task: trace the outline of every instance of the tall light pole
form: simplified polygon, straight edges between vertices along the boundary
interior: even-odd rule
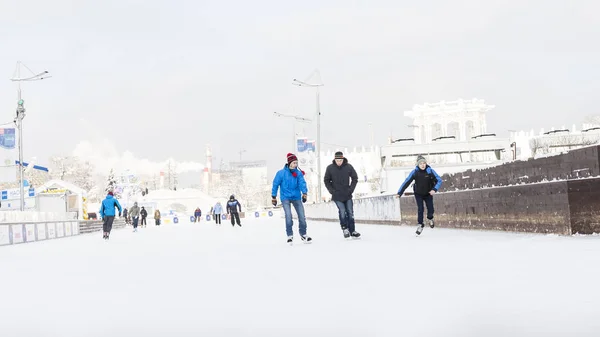
[[[296,122],[302,122],[309,123],[313,120],[296,115],[291,115],[274,112],[274,115],[279,117],[288,118],[293,118],[294,120],[293,125],[294,129],[293,138],[293,143],[292,152],[296,152],[295,151],[297,143],[296,134],[297,136],[296,129]]]
[[[321,83],[315,84],[310,84],[306,82],[294,79],[292,84],[299,86],[313,87],[316,88],[316,97],[317,131],[317,143],[315,153],[316,151],[317,157],[318,186],[317,193],[317,201],[321,203],[321,186],[322,182],[321,167],[321,158],[320,123],[320,96],[319,87],[325,85]],[[318,74],[318,70],[314,72]]]
[[[16,67],[15,72],[10,80],[18,83],[18,102],[16,112],[16,116],[14,121],[17,126],[19,134],[18,146],[19,154],[19,179],[20,201],[20,210],[24,212],[24,182],[23,175],[24,171],[23,158],[23,128],[22,126],[25,115],[24,101],[21,94],[21,82],[30,81],[36,81],[45,79],[51,77],[47,71],[37,74],[33,72],[27,67],[19,61]],[[31,72],[32,76],[21,78],[21,65]]]

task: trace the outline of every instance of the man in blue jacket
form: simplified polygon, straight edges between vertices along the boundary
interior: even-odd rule
[[[272,205],[277,206],[277,195],[278,189],[285,215],[286,227],[286,231],[288,238],[287,242],[292,245],[293,239],[293,222],[291,210],[291,205],[295,207],[299,222],[299,231],[302,241],[309,243],[313,240],[307,234],[307,226],[303,204],[307,199],[307,186],[304,177],[305,173],[298,168],[298,159],[293,153],[287,153],[287,163],[282,170],[278,171],[273,181],[272,194]]]
[[[105,240],[109,239],[110,231],[111,233],[112,226],[115,216],[115,206],[119,211],[119,218],[121,215],[122,209],[120,204],[114,196],[111,190],[106,197],[102,202],[100,210],[100,215],[103,220],[103,230],[104,232],[103,237]]]
[[[442,179],[427,163],[426,158],[420,155],[417,159],[417,166],[408,176],[398,191],[398,195],[401,196],[413,180],[415,182],[413,186],[414,194],[418,210],[417,212],[418,226],[416,234],[420,235],[424,228],[423,219],[424,207],[422,202],[425,202],[427,209],[427,217],[430,227],[434,229],[434,211],[433,196],[441,187],[442,183]]]

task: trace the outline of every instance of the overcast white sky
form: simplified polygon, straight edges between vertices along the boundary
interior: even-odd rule
[[[391,131],[397,137],[410,135],[403,113],[417,103],[478,97],[497,107],[488,116],[488,131],[506,135],[508,129],[526,129],[579,124],[585,115],[600,113],[600,1],[529,0],[381,1],[318,0],[290,1],[192,1],[120,0],[90,1],[4,0],[0,2],[0,76],[1,123],[13,119],[16,96],[15,86],[9,80],[19,59],[35,71],[49,70],[54,77],[45,81],[28,83],[22,88],[28,112],[25,122],[25,156],[43,158],[59,153],[71,152],[79,141],[99,142],[105,138],[112,140],[119,152],[128,150],[139,157],[160,161],[172,157],[180,161],[203,161],[205,143],[212,142],[216,159],[237,160],[239,149],[246,149],[243,159],[268,159],[270,168],[280,168],[291,145],[292,122],[274,118],[272,111],[291,112],[314,118],[314,90],[290,85],[293,78],[304,79],[317,67],[326,86],[322,90],[322,142],[351,146],[369,143],[367,123],[373,122],[378,143],[384,143]]]

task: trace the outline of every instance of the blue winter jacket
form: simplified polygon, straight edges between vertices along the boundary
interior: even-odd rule
[[[117,199],[116,199],[111,195],[107,195],[105,199],[103,200],[101,205],[100,212],[99,212],[101,217],[110,216],[115,216],[115,207],[118,207],[119,213],[123,212],[120,204]]]
[[[222,206],[220,203],[219,203],[215,204],[215,205],[213,209],[213,213],[216,214],[222,214],[223,211]]]
[[[415,181],[413,188],[415,194],[423,195],[427,195],[432,190],[437,192],[441,188],[442,184],[442,180],[435,170],[433,170],[428,164],[425,169],[426,170],[421,170],[417,165],[415,168],[408,176],[404,182],[398,190],[398,194],[401,196],[413,180]]]
[[[279,189],[281,200],[300,200],[302,194],[307,194],[307,185],[302,171],[297,168],[291,171],[286,163],[283,169],[277,172],[273,181],[272,193],[271,195],[276,197],[278,189]],[[292,176],[294,171],[296,173],[296,177]]]

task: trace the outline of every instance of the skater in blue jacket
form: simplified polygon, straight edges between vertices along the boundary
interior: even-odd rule
[[[417,216],[418,227],[416,232],[419,236],[424,228],[423,220],[424,208],[423,202],[425,202],[427,209],[427,217],[430,228],[434,228],[434,211],[433,196],[442,187],[442,179],[427,163],[426,158],[420,155],[417,159],[417,165],[413,171],[408,176],[398,191],[398,195],[401,196],[410,185],[411,182],[414,181],[413,190],[418,209]]]
[[[112,227],[115,216],[115,208],[118,208],[119,213],[119,217],[121,216],[122,208],[120,204],[116,198],[114,198],[113,192],[109,191],[106,197],[102,202],[101,207],[99,212],[101,217],[103,221],[103,238],[108,241]]]
[[[298,159],[293,153],[287,153],[287,163],[284,168],[277,172],[274,178],[272,188],[272,205],[277,206],[277,195],[278,189],[282,205],[285,213],[286,231],[288,237],[287,241],[290,245],[293,241],[293,222],[291,210],[293,204],[297,214],[299,223],[299,233],[302,241],[309,243],[313,240],[307,234],[307,226],[303,204],[307,199],[307,185],[304,176],[304,172],[298,168]]]

